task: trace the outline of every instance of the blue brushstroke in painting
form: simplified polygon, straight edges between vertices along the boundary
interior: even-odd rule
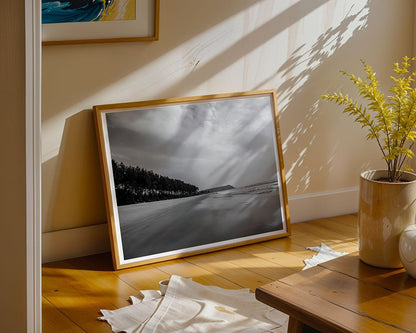
[[[56,23],[87,22],[98,21],[113,2],[115,0],[68,0],[64,1],[54,0],[42,0],[42,24]]]

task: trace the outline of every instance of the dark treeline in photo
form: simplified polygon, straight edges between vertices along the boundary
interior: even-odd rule
[[[117,162],[112,159],[112,166],[116,192],[117,204],[119,206],[148,202],[172,199],[192,196],[200,193],[198,187],[184,182],[180,180],[171,178],[154,173],[153,171],[144,169],[137,166],[130,166],[126,165],[122,162]]]

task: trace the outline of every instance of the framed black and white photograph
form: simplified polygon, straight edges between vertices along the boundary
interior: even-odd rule
[[[42,37],[43,45],[93,43],[116,42],[153,41],[158,40],[159,28],[159,0],[42,0]]]
[[[94,107],[113,259],[114,268],[118,269],[242,245],[290,235],[290,228],[286,188],[275,90],[169,99],[131,103],[100,105]]]

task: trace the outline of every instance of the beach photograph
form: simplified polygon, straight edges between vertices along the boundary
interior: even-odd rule
[[[272,96],[268,94],[156,105],[134,109],[105,112],[105,121],[109,152],[111,156],[111,172],[115,205],[114,213],[119,229],[123,260],[128,262],[139,258],[143,260],[241,242],[284,233],[286,229],[277,145]]]

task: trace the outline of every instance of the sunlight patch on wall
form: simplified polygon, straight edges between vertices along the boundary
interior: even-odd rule
[[[297,25],[317,10],[322,11],[322,7],[329,0],[318,0],[305,4],[300,1],[288,0],[284,1],[257,1],[241,10],[241,5],[236,13],[185,40],[171,48],[169,41],[171,36],[165,32],[166,37],[152,46],[153,55],[150,60],[145,45],[116,44],[118,57],[100,53],[101,49],[96,47],[89,49],[88,59],[96,59],[94,64],[77,54],[73,59],[79,59],[69,73],[61,72],[61,77],[65,77],[65,81],[56,87],[45,87],[55,99],[55,105],[49,104],[50,98],[45,104],[46,109],[66,105],[58,112],[49,112],[42,122],[43,144],[43,163],[59,154],[66,119],[83,110],[90,109],[93,105],[196,95],[211,93],[252,90],[255,83],[268,75],[278,59],[282,59],[289,53],[287,41],[288,28]],[[107,85],[81,99],[77,97],[77,91],[72,87],[79,87],[79,95],[100,84],[100,76],[110,76],[114,70],[114,79]],[[117,68],[121,59],[136,68],[125,75],[117,78]],[[48,67],[62,70],[61,60],[46,53]],[[175,27],[175,39],[179,37],[188,24],[184,23]],[[105,74],[94,73],[95,68],[100,69],[106,67],[107,63],[111,63]],[[186,17],[193,14],[196,21],[195,13],[187,13],[185,8],[181,15]],[[46,73],[45,77],[54,80],[54,73]],[[66,91],[71,91],[72,98],[67,97]],[[266,88],[274,88],[274,83]],[[135,65],[142,63],[147,64],[143,66]],[[84,79],[79,82],[80,74]],[[207,11],[206,15],[215,15]]]
[[[313,15],[309,15],[305,17],[295,26],[288,29],[288,52],[290,55],[279,69],[278,72],[281,84],[278,88],[280,109],[286,109],[291,100],[291,97],[308,82],[313,71],[326,62],[334,53],[345,45],[353,36],[353,35],[366,27],[369,10],[367,1],[362,0],[349,3],[344,1],[333,1],[314,11]],[[317,28],[311,30],[312,26]]]
[[[114,101],[128,101],[137,100],[141,95],[152,98],[188,96],[202,94],[236,91],[253,90],[257,83],[269,75],[289,53],[287,36],[289,28],[297,25],[309,16],[314,16],[315,11],[321,10],[329,0],[320,0],[312,2],[292,1],[258,1],[246,9],[228,17],[224,20],[192,36],[165,52],[161,52],[150,62],[100,90],[94,98],[101,99],[111,96]],[[306,24],[314,24],[313,19]],[[114,99],[114,91],[119,92]],[[275,87],[274,83],[267,88]],[[138,55],[139,62],[142,55]]]
[[[331,58],[336,54],[339,58],[341,50],[347,48],[351,39],[366,28],[369,12],[368,1],[347,2],[343,1],[331,1],[304,18],[295,26],[288,29],[289,56],[276,73],[278,84],[277,91],[279,111],[283,122],[287,121],[289,132],[283,131],[283,149],[285,154],[286,174],[288,183],[289,193],[303,193],[310,188],[314,178],[325,179],[325,174],[330,174],[333,158],[327,154],[333,152],[330,135],[335,135],[333,125],[339,115],[332,115],[324,119],[320,111],[319,102],[321,95],[330,82],[334,82],[332,75],[338,75],[338,69],[331,74]],[[345,63],[350,60],[342,58]],[[311,30],[312,25],[317,28]]]

